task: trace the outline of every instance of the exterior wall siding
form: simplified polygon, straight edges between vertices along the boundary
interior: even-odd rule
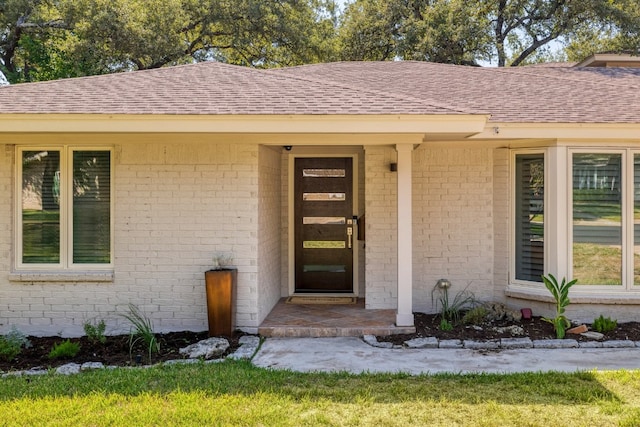
[[[366,235],[365,256],[366,260],[365,273],[366,286],[365,297],[366,309],[397,308],[397,174],[390,171],[389,164],[396,161],[396,152],[392,147],[380,146],[370,146],[365,148],[365,189]]]
[[[191,330],[199,331],[207,329],[204,273],[210,266],[213,255],[218,252],[233,253],[233,265],[238,268],[237,325],[241,327],[257,327],[259,322],[257,305],[258,209],[258,145],[212,144],[178,140],[170,143],[116,145],[114,166],[115,228],[114,281],[104,283],[80,282],[20,282],[7,280],[6,258],[2,257],[0,283],[0,332],[14,325],[26,333],[81,335],[84,322],[94,319],[105,319],[110,334],[128,331],[129,326],[121,316],[131,302],[153,320],[156,331]],[[0,189],[7,185],[6,170],[13,170],[5,154],[1,159]],[[0,235],[0,251],[6,247],[7,233],[3,231]],[[0,230],[6,230],[5,219],[11,215],[2,215]],[[12,203],[1,203],[3,211]],[[2,191],[0,198],[12,192]]]
[[[257,301],[258,307],[258,324],[262,322],[280,298],[281,294],[281,192],[281,154],[277,149],[263,146],[259,150],[259,166],[258,235],[258,297]]]
[[[413,216],[414,220],[413,263],[413,298],[415,311],[434,312],[439,310],[432,301],[432,291],[438,279],[445,278],[451,280],[450,298],[466,288],[481,300],[494,300],[493,253],[494,248],[493,231],[493,154],[491,148],[422,146],[413,152]]]
[[[493,212],[494,248],[493,301],[506,302],[504,291],[508,283],[509,277],[509,268],[510,232],[511,226],[509,222],[510,198],[510,166],[509,168],[510,150],[503,148],[493,149]]]

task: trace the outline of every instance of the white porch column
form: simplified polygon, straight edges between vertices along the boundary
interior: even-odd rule
[[[413,272],[412,265],[412,158],[413,144],[396,144],[397,158],[397,207],[398,211],[397,220],[397,243],[398,247],[397,256],[398,280],[396,326],[414,326],[414,317],[412,311],[412,276]]]

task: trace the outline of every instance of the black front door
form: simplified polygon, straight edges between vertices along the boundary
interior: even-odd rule
[[[353,191],[352,158],[296,158],[295,163],[294,193],[295,200],[295,293],[353,293],[353,259],[354,233],[352,217],[353,213]]]

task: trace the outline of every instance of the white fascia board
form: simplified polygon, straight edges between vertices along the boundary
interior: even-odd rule
[[[502,140],[537,139],[543,140],[548,139],[572,141],[597,141],[640,140],[640,123],[503,123],[489,122],[483,131],[468,138],[474,140],[489,140],[498,141]]]
[[[270,134],[348,133],[352,134],[393,133],[453,133],[468,136],[483,131],[488,119],[486,115],[295,115],[241,115],[225,116],[209,115],[205,116],[183,115],[113,115],[75,114],[1,114],[0,119],[0,133],[79,133],[253,133]]]

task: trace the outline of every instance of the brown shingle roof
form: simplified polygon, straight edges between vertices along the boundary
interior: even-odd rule
[[[326,81],[336,81],[347,82],[353,85],[374,85],[385,88],[386,92],[410,96],[430,102],[445,103],[455,109],[490,114],[492,122],[559,123],[640,123],[640,68],[603,68],[539,67],[487,68],[407,61],[403,62],[384,62],[367,63],[365,75],[361,63],[340,63],[327,66],[323,64],[302,66],[272,71]]]
[[[146,114],[233,115],[320,115],[349,114],[357,115],[390,114],[426,115],[439,114],[490,114],[493,122],[640,123],[640,69],[547,67],[485,68],[408,61],[404,62],[348,62],[308,65],[281,69],[261,70],[210,62],[151,70],[10,86],[0,88],[0,113]]]

